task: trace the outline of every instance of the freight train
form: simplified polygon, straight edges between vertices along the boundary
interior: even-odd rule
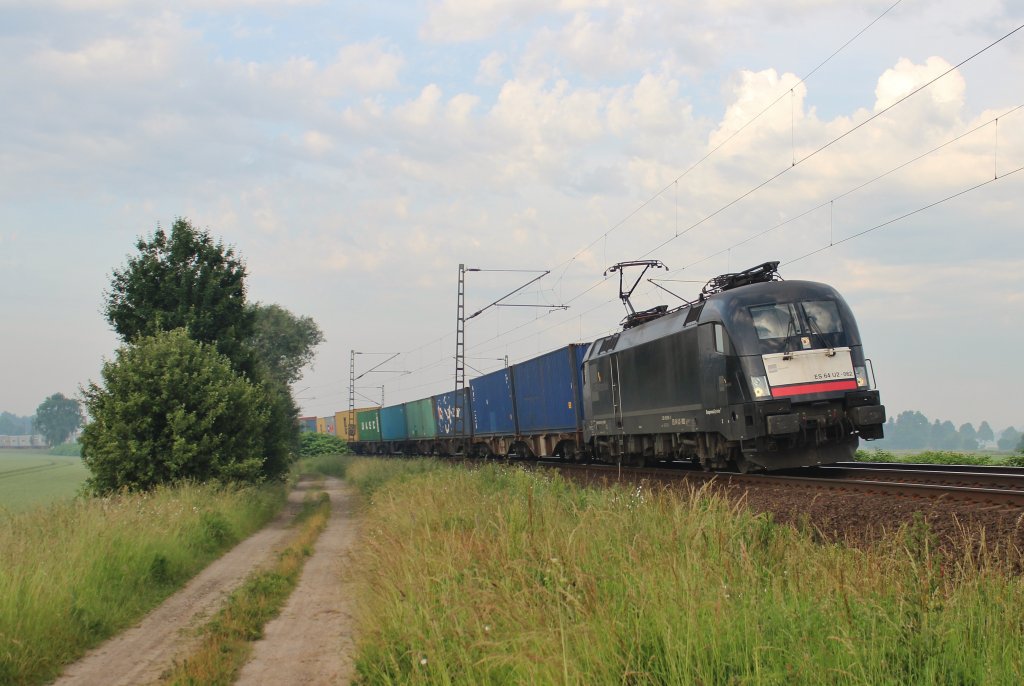
[[[870,361],[866,359],[855,319],[843,297],[829,285],[806,281],[781,281],[774,261],[748,270],[711,279],[696,300],[671,310],[663,306],[635,314],[630,306],[623,330],[588,344],[574,343],[470,381],[461,402],[454,391],[397,405],[338,413],[333,423],[357,453],[522,458],[552,456],[574,461],[600,461],[633,465],[689,460],[708,469],[766,470],[831,463],[852,458],[860,439],[882,439],[886,411],[869,379]]]

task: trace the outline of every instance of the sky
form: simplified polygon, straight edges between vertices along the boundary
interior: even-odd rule
[[[660,259],[664,286],[688,298],[715,275],[779,259],[782,277],[827,282],[843,293],[854,312],[889,415],[915,409],[934,419],[1024,427],[1024,235],[1024,29],[1022,1],[658,0],[414,0],[365,3],[289,0],[0,0],[0,287],[4,313],[0,410],[28,416],[51,393],[77,394],[120,345],[102,314],[104,289],[143,237],[183,216],[235,248],[248,265],[248,297],[314,318],[326,335],[313,366],[294,387],[303,414],[324,416],[347,408],[350,352],[356,355],[358,406],[416,399],[453,388],[458,264],[485,270],[551,270],[508,302],[526,307],[492,308],[466,323],[470,375],[615,331],[624,313],[610,265],[623,260]],[[537,274],[483,270],[466,276],[466,308],[473,313]],[[633,296],[636,309],[681,302],[644,281]]]

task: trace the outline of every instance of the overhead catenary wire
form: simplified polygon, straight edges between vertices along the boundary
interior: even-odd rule
[[[925,83],[919,86],[869,117],[781,170],[691,225],[682,232],[678,232],[642,255],[641,257],[646,257],[674,241],[776,180],[803,163],[832,146],[920,92],[1024,28],[1024,24],[1019,26]]]
[[[771,109],[797,86],[806,82],[812,76],[852,43],[900,4],[903,0],[898,0],[892,4],[800,79],[797,83],[780,93],[778,97],[749,119],[741,126],[724,140],[695,162],[667,185],[655,193],[584,248],[578,251],[570,258],[552,268],[552,272],[565,265],[567,269],[571,263],[603,239],[606,241],[608,236],[626,223],[630,219],[670,188],[688,175],[730,142],[743,131],[758,120]]]
[[[728,251],[742,246],[828,206],[832,206],[836,200],[841,200],[955,143],[976,133],[1010,115],[1024,109],[1024,104],[1020,104],[987,121],[983,122],[964,132],[904,162],[825,201],[761,231],[719,250],[671,271],[670,274],[675,274],[724,254]],[[832,216],[830,213],[830,238]]]
[[[796,83],[785,90],[775,99],[687,169],[666,186],[650,197],[585,247],[575,253],[572,257],[553,267],[552,272],[564,266],[559,282],[563,279],[570,265],[585,252],[603,240],[607,251],[607,237],[670,188],[675,187],[678,191],[678,182],[725,146],[743,131],[758,120],[796,87],[806,81],[864,33],[900,4],[903,0],[897,0],[817,65]],[[606,279],[602,278],[575,296],[564,302],[571,303],[601,285]],[[537,316],[534,321],[538,321],[553,313],[549,312]],[[684,233],[695,227],[690,226]],[[676,235],[681,235],[676,227]],[[474,345],[469,349],[477,349]],[[413,350],[423,349],[422,346]]]
[[[985,52],[1020,30],[1024,25],[1016,28],[960,62],[955,66],[940,74],[889,105],[864,121],[854,126],[847,131],[806,155],[798,160],[795,157],[795,146],[791,168],[807,160],[828,148],[853,133],[911,97]],[[556,268],[566,266],[561,275],[564,277],[569,265],[582,254],[602,240],[607,243],[607,236],[621,226],[650,203],[654,199],[664,193],[667,188],[674,186],[678,190],[678,181],[685,177],[696,165],[702,162],[728,142],[732,136],[715,148],[704,157],[680,175],[663,189],[639,206],[583,249],[579,251],[566,261],[559,264]],[[836,246],[887,225],[899,220],[930,208],[936,205],[980,187],[987,185],[983,183],[964,190],[936,202],[907,213],[897,218],[872,227],[852,236],[836,241],[830,241],[830,246]],[[815,208],[819,209],[826,204],[832,204],[835,200],[855,191],[864,186],[888,175],[901,168],[942,147],[971,133],[968,132],[926,153],[911,160],[896,168],[844,193]],[[565,301],[569,303],[575,302],[603,284],[606,279],[599,279],[581,292]],[[680,232],[677,224],[674,228],[672,237],[658,246],[654,250],[659,249],[679,236],[683,235],[714,215],[708,217]],[[741,245],[788,222],[813,211],[813,209],[764,231],[722,251],[725,252]],[[453,334],[446,334],[434,340],[411,349],[402,354],[411,354],[449,338]],[[503,338],[507,332],[501,332],[499,327],[499,334],[469,347],[473,350],[480,350],[484,346]],[[726,206],[730,206],[742,200],[761,187],[769,183],[786,171],[786,170],[768,179],[757,187],[737,198]],[[994,180],[999,178],[997,158],[998,150],[998,133],[993,156]],[[733,134],[733,137],[770,109],[776,103],[772,103]],[[877,18],[843,46],[847,45],[863,32],[895,7],[899,2],[891,6]],[[532,333],[512,341],[505,340],[502,344],[506,346],[529,339],[536,334]],[[418,374],[432,367],[442,363],[441,359],[438,362],[426,365],[413,371]],[[588,310],[585,314],[605,306],[615,299],[610,299]],[[543,332],[564,325],[563,321],[539,330]],[[802,82],[809,77],[829,60],[825,60],[800,81]],[[790,263],[803,259],[821,251],[820,249],[790,261]],[[541,314],[534,319],[534,323],[541,321],[552,312]],[[999,116],[1004,117],[1020,108],[1019,106]],[[583,314],[579,314],[580,332],[582,333],[582,320]],[[782,94],[780,98],[791,92],[791,88]],[[1020,169],[1016,169],[1005,175],[1016,173]],[[832,54],[836,56],[842,47]],[[693,267],[696,262],[683,268]],[[994,123],[998,128],[998,117]],[[716,214],[725,208],[724,207],[712,214]],[[981,126],[985,126],[993,122],[991,121]],[[653,250],[644,254],[649,255]],[[577,319],[575,312],[573,318]]]
[[[905,213],[886,221],[848,236],[838,241],[833,245],[824,246],[788,261],[784,264],[789,265],[804,259],[865,235],[914,215],[932,208],[988,185],[1005,179],[1024,170],[1024,166],[1020,166],[995,178],[988,179],[982,182]]]

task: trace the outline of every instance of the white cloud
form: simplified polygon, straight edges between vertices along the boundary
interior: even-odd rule
[[[799,78],[790,73],[779,75],[773,68],[757,72],[744,70],[739,73],[731,88],[731,100],[719,125],[708,141],[714,148],[745,127],[757,116],[757,124],[747,127],[748,135],[760,139],[777,138],[780,132],[790,133],[795,118],[804,119],[803,103],[807,93],[806,85],[798,84]],[[734,146],[727,151],[723,150],[725,154],[738,154]],[[777,103],[766,111],[771,103]]]
[[[430,8],[427,19],[420,32],[423,37],[432,40],[451,42],[479,40],[487,37],[498,31],[517,27],[552,12],[557,13],[569,12],[589,6],[603,5],[608,3],[583,0],[442,0]]]
[[[505,65],[506,59],[504,55],[496,51],[491,51],[479,64],[476,80],[477,84],[488,85],[500,83],[503,69]]]
[[[400,106],[396,110],[396,114],[402,121],[417,127],[426,127],[437,117],[442,96],[441,89],[435,84],[427,84],[416,99]]]
[[[167,3],[156,0],[0,0],[0,7],[15,8],[29,8],[33,9],[48,8],[79,12],[142,11],[152,12],[166,9]],[[248,8],[283,8],[322,4],[323,0],[178,0],[174,5],[178,10],[195,9],[203,11],[234,10]]]
[[[313,130],[309,130],[304,133],[302,139],[305,147],[311,154],[319,156],[331,151],[334,147],[334,143],[331,137],[319,131]]]
[[[951,69],[952,65],[941,57],[933,56],[928,58],[924,64],[918,65],[905,58],[901,58],[894,67],[887,70],[880,77],[875,91],[876,99],[874,107],[875,112],[884,109],[921,86]],[[928,100],[932,107],[944,109],[949,106],[958,109],[962,106],[965,92],[965,82],[959,71],[954,71],[936,82],[921,93],[924,99]]]
[[[281,66],[248,63],[242,66],[243,72],[256,82],[263,82],[278,91],[294,93],[305,100],[314,97],[331,98],[359,93],[388,91],[398,85],[399,72],[404,64],[404,59],[395,48],[378,39],[369,42],[348,44],[339,49],[332,61],[322,64],[307,57],[293,57]]]

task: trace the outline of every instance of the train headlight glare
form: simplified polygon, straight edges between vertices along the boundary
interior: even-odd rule
[[[753,392],[755,398],[760,398],[771,397],[771,391],[766,376],[751,376],[751,385]]]
[[[866,372],[866,367],[858,366],[854,368],[857,385],[858,388],[868,388],[868,378]]]

